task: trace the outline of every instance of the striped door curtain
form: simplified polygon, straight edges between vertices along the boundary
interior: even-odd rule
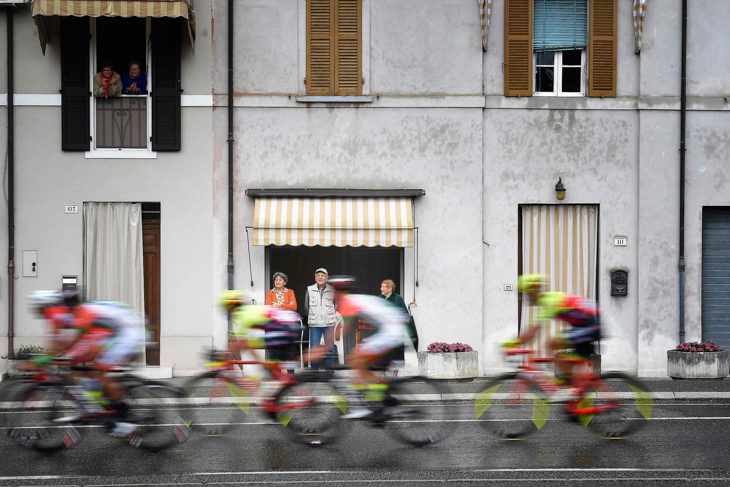
[[[548,291],[564,292],[592,299],[596,299],[596,288],[598,209],[597,205],[526,205],[521,207],[522,217],[522,274],[546,274]],[[570,326],[559,320],[550,320],[543,323],[538,333],[526,347],[537,351],[536,357],[548,357],[547,346],[549,339],[557,333],[566,331]],[[530,323],[535,323],[537,309],[529,304],[527,300],[523,300],[521,315],[520,331],[526,331]]]

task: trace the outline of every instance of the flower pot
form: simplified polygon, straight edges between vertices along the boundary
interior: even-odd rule
[[[478,351],[470,352],[452,352],[446,353],[418,352],[418,358],[419,374],[430,378],[441,379],[472,379],[479,376],[478,357]]]
[[[686,352],[675,350],[667,350],[667,375],[673,379],[692,378],[715,379],[723,378],[728,376],[730,369],[730,351],[726,350],[722,350],[717,352]]]

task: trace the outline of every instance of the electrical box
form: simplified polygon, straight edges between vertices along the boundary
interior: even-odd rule
[[[62,291],[73,291],[77,290],[77,276],[63,276],[62,281]]]
[[[22,251],[22,273],[23,277],[38,277],[38,252],[34,250]]]
[[[628,275],[627,271],[621,270],[616,270],[611,272],[611,296],[627,296],[628,294],[627,283],[628,285]]]

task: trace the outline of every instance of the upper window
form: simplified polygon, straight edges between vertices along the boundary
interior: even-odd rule
[[[616,96],[616,37],[617,0],[505,0],[505,96],[551,95],[556,96]]]
[[[535,95],[574,96],[585,95],[584,56],[587,45],[587,0],[534,0],[533,21],[534,82],[533,86]]]
[[[88,157],[154,157],[153,151],[179,151],[181,147],[181,26],[179,18],[98,18],[90,25],[89,17],[62,17],[61,22],[62,119],[62,147],[64,151],[85,151]]]
[[[307,0],[307,70],[306,83],[308,95],[352,96],[362,94],[361,24],[362,20],[361,0]]]
[[[149,36],[149,19],[133,18],[101,18],[95,19],[95,37],[93,63],[96,67],[92,72],[93,95],[92,120],[92,148],[104,150],[109,149],[151,149],[151,125],[148,121],[148,94],[147,81],[149,73],[146,68],[149,64],[146,54]],[[124,38],[124,42],[117,41]]]

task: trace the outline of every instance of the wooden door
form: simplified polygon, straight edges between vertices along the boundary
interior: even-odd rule
[[[144,268],[144,301],[146,314],[149,320],[150,340],[146,347],[146,365],[160,365],[160,245],[160,220],[143,221]]]

